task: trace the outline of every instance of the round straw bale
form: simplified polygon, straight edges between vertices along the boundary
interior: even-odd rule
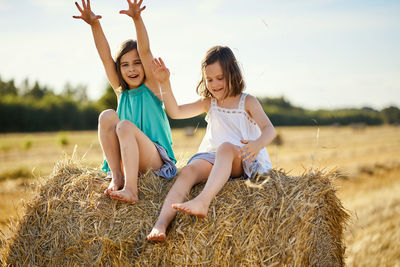
[[[343,229],[348,216],[341,203],[335,194],[335,190],[331,182],[333,174],[319,171],[309,171],[300,176],[290,176],[282,171],[274,170],[263,176],[259,176],[251,182],[240,180],[229,181],[212,203],[207,218],[201,219],[179,212],[168,229],[166,242],[156,243],[146,241],[146,237],[156,220],[165,197],[172,183],[156,176],[150,172],[139,179],[139,203],[129,204],[113,200],[102,193],[109,183],[99,170],[85,167],[74,161],[64,161],[57,164],[51,176],[46,183],[39,187],[37,197],[27,205],[27,210],[14,231],[14,235],[7,240],[7,244],[0,252],[0,259],[5,265],[54,266],[90,265],[184,266],[343,266],[343,257],[345,248],[343,242]],[[196,196],[202,189],[204,185],[198,185],[193,189],[189,198]]]

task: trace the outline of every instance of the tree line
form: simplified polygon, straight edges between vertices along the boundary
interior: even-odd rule
[[[105,89],[104,93],[98,100],[94,101],[88,99],[86,86],[82,85],[73,86],[67,83],[61,93],[56,94],[52,89],[42,85],[37,81],[32,84],[26,79],[20,86],[16,86],[14,80],[5,81],[0,78],[0,132],[27,132],[73,130],[89,130],[96,129],[98,116],[101,111],[109,108],[116,109],[117,103],[115,94],[110,86]],[[310,110],[295,106],[283,97],[277,98],[264,97],[259,99],[265,111],[275,126],[330,125],[347,125],[355,123],[360,123],[368,125],[395,124],[400,124],[400,109],[392,105],[381,110],[376,110],[371,107],[328,110]],[[188,126],[197,127],[206,127],[205,114],[194,118],[182,120],[170,120],[171,128],[179,128]]]
[[[393,124],[400,124],[400,109],[394,106],[390,106],[382,109],[383,110],[377,110],[370,107],[356,108],[348,108],[328,110],[329,109],[310,110],[299,107],[293,105],[283,97],[278,98],[263,98],[259,99],[265,111],[274,125],[287,126],[335,125],[340,125],[361,124],[370,125]]]

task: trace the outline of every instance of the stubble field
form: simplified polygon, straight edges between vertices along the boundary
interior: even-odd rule
[[[351,216],[345,235],[347,266],[400,266],[400,184],[400,127],[384,126],[380,127],[287,127],[277,128],[282,144],[270,144],[268,149],[274,168],[281,168],[292,174],[300,174],[312,168],[322,169],[328,171],[334,170],[338,176],[335,182],[338,189],[337,193]],[[51,172],[54,164],[64,157],[73,157],[95,167],[99,167],[102,159],[102,155],[95,130],[88,132],[70,132],[27,134],[0,134],[0,229],[5,235],[9,235],[8,226],[24,213],[23,203],[30,200],[36,177],[44,177]],[[184,130],[173,130],[174,149],[178,162],[178,167],[184,166],[188,158],[195,153],[204,133],[204,129],[198,129],[193,136],[186,136]]]

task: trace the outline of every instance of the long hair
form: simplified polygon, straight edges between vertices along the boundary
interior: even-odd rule
[[[229,47],[225,46],[215,46],[208,50],[201,64],[202,77],[196,88],[197,93],[202,97],[208,97],[212,96],[206,85],[205,67],[216,62],[219,62],[223,71],[223,75],[226,82],[227,88],[224,98],[231,96],[235,96],[241,93],[244,89],[245,85],[242,74],[236,59],[232,51]]]
[[[129,89],[129,87],[125,80],[123,79],[120,66],[121,62],[121,59],[123,55],[133,50],[137,50],[137,41],[130,39],[125,41],[121,44],[121,45],[119,50],[116,55],[115,62],[115,66],[119,80],[120,84],[120,87],[121,91],[128,89]]]

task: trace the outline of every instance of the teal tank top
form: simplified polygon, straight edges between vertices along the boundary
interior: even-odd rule
[[[117,113],[120,120],[128,120],[135,124],[149,139],[163,147],[166,151],[171,160],[173,160],[176,164],[176,160],[172,148],[172,143],[171,130],[167,116],[163,108],[163,102],[158,99],[148,87],[143,84],[135,89],[126,90],[122,91],[117,109]],[[107,161],[105,159],[102,169],[105,173],[110,171]]]

